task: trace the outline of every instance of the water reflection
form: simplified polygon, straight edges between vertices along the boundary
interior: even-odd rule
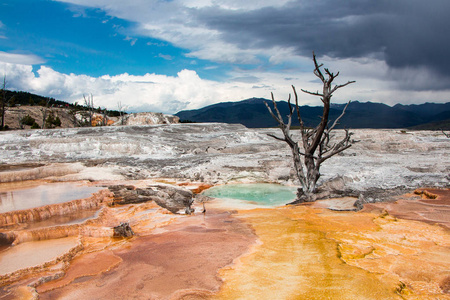
[[[45,183],[35,187],[17,190],[12,190],[6,191],[0,187],[0,213],[12,211],[28,209],[47,205],[61,203],[89,197],[91,194],[103,189],[100,187],[94,187],[84,186],[74,183]]]
[[[253,204],[261,206],[275,206],[284,205],[295,200],[297,188],[275,184],[261,183],[256,183],[254,184],[231,184],[214,187],[204,191],[203,194],[210,197],[226,199],[228,204],[232,204],[240,206],[243,205]]]
[[[94,209],[80,210],[76,212],[68,214],[63,215],[59,215],[53,216],[48,219],[42,221],[34,222],[26,224],[26,229],[35,229],[63,225],[81,224],[88,220],[97,218],[100,211],[100,209],[96,208]]]

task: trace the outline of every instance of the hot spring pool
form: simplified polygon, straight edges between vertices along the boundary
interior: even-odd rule
[[[42,183],[36,186],[27,187],[23,189],[18,189],[8,190],[9,184],[0,184],[0,213],[34,208],[51,204],[56,204],[89,197],[94,193],[105,188],[92,186],[86,186],[75,183],[67,182],[61,183]]]
[[[227,200],[226,203],[230,204],[243,205],[247,204],[259,206],[277,206],[284,205],[295,200],[297,189],[296,187],[284,186],[276,184],[262,183],[256,183],[252,184],[232,184],[213,187],[203,192],[203,195],[216,198]]]

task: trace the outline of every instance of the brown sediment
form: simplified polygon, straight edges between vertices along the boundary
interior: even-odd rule
[[[47,282],[37,287],[37,292],[42,293],[66,286],[76,280],[81,280],[85,277],[94,276],[110,270],[123,261],[110,250],[106,250],[100,252],[88,253],[76,258],[71,262],[70,267],[66,273],[65,276],[58,280]]]
[[[366,204],[364,211],[369,211],[376,208],[386,210],[391,215],[398,218],[420,221],[432,224],[437,224],[442,226],[447,229],[450,229],[450,189],[437,189],[425,188],[414,191],[415,195],[407,194],[399,197],[397,201],[393,203],[388,203]]]
[[[39,289],[41,299],[53,299],[61,297],[68,299],[85,299],[94,294],[97,298],[110,299],[142,298],[151,299],[193,299],[208,298],[214,292],[218,290],[222,282],[217,275],[218,270],[232,263],[234,259],[246,252],[255,241],[255,237],[251,229],[245,224],[226,212],[210,209],[206,216],[200,215],[183,218],[165,227],[163,233],[135,237],[124,245],[107,251],[122,260],[117,266],[110,270],[94,276],[89,272],[85,275],[79,266],[89,263],[85,260],[94,261],[93,256],[82,256],[68,269],[67,274],[77,274],[76,279],[64,286],[50,290],[45,289],[51,284],[44,285]],[[104,254],[100,252],[96,261],[101,261]]]
[[[425,196],[423,200],[421,200],[422,202],[439,205],[445,205],[450,206],[450,189],[443,189],[429,188],[426,188],[422,189],[418,189],[414,191],[416,194]]]

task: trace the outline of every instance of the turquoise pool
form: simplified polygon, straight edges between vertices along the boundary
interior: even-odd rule
[[[261,183],[254,183],[252,184],[232,184],[217,186],[204,191],[203,195],[215,198],[224,199],[230,201],[247,202],[251,204],[262,206],[277,206],[284,205],[295,200],[297,189],[296,187],[285,186],[277,184]]]

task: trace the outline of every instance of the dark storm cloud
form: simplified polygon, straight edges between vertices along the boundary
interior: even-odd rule
[[[450,78],[450,60],[449,56],[450,38],[448,31],[450,27],[450,0],[433,0],[429,1],[417,0],[375,1],[371,0],[320,0],[318,1],[292,1],[282,7],[269,7],[251,11],[235,10],[225,10],[218,7],[200,9],[196,13],[197,20],[203,23],[206,27],[215,29],[220,32],[222,39],[237,45],[243,49],[259,49],[270,48],[274,46],[293,47],[298,55],[310,55],[313,50],[319,55],[326,55],[337,58],[345,58],[373,56],[384,59],[391,68],[424,67]]]

